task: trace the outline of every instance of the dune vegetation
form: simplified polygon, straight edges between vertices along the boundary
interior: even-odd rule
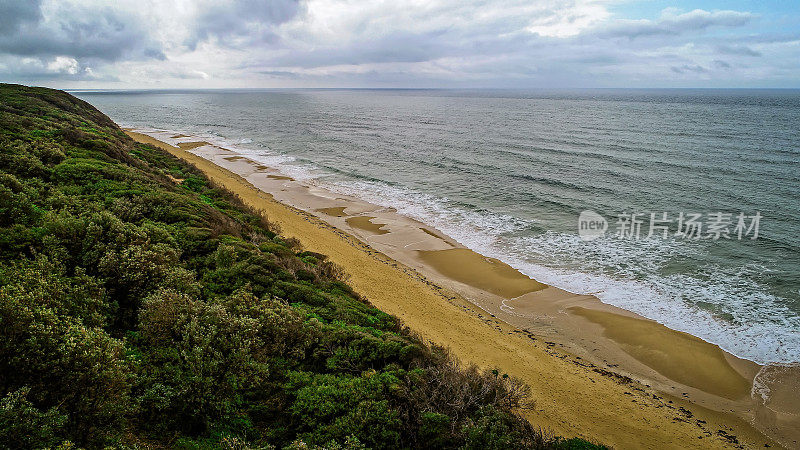
[[[395,318],[371,306],[347,285],[344,273],[320,254],[304,251],[256,211],[248,209],[230,193],[211,184],[200,171],[155,147],[135,143],[112,121],[89,104],[61,91],[0,84],[0,446],[8,448],[140,447],[161,448],[595,448],[584,440],[549,437],[515,413],[534,404],[525,385],[501,371],[464,367],[441,347],[425,344]]]

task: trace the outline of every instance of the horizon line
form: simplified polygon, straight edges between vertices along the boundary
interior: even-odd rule
[[[670,91],[693,90],[713,91],[732,90],[760,90],[785,91],[800,90],[800,87],[222,87],[214,88],[161,87],[157,88],[60,88],[67,92],[116,91],[120,92],[129,91],[228,91],[232,90],[251,91],[272,91],[313,90],[374,90],[397,91],[536,91],[549,90],[554,91],[577,90],[621,90],[628,91],[661,90]],[[33,87],[48,87],[46,86],[29,86]]]

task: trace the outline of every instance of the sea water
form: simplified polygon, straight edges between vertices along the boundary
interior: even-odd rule
[[[219,91],[74,91],[123,126],[159,128],[214,139],[300,180],[383,205],[434,226],[478,252],[502,260],[538,280],[577,293],[595,294],[604,302],[633,311],[716,344],[737,355],[762,363],[800,363],[800,94],[799,90],[570,90],[542,91],[478,90],[227,90]],[[596,240],[583,240],[578,232],[578,214],[589,209],[607,220],[607,232]],[[650,234],[651,218],[663,219],[667,238],[660,227]],[[694,216],[701,229],[685,227]]]

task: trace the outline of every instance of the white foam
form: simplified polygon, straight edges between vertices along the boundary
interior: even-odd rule
[[[603,302],[640,314],[676,330],[683,331],[715,344],[735,355],[763,364],[800,362],[800,318],[785,307],[778,298],[768,293],[748,276],[748,271],[762,268],[745,268],[734,275],[713,267],[706,268],[704,279],[683,274],[664,276],[656,275],[662,263],[675,256],[691,258],[700,256],[701,248],[685,241],[655,239],[638,241],[604,238],[589,242],[582,241],[577,234],[549,232],[533,236],[513,236],[517,232],[530,228],[533,222],[487,211],[472,211],[453,206],[447,199],[384,183],[363,181],[339,181],[314,165],[300,163],[293,157],[264,148],[255,149],[249,139],[229,140],[216,134],[206,133],[180,139],[171,139],[176,132],[149,129],[141,131],[173,144],[179,141],[204,140],[214,145],[229,149],[292,177],[341,194],[357,197],[376,205],[395,208],[399,213],[431,225],[468,247],[486,256],[497,258],[539,281],[574,293],[595,295]],[[698,299],[720,307],[718,314],[728,314],[730,319],[722,320],[711,312],[695,305]],[[572,265],[561,264],[568,260]]]
[[[709,266],[705,279],[682,274],[662,276],[656,274],[663,262],[675,256],[697,257],[702,250],[691,242],[657,239],[636,241],[606,238],[590,242],[582,241],[577,234],[548,232],[535,236],[507,237],[510,233],[526,229],[532,223],[511,216],[469,211],[452,206],[446,199],[380,183],[359,181],[334,183],[328,186],[331,190],[361,198],[371,203],[396,208],[398,212],[433,226],[470,248],[486,256],[497,258],[537,280],[574,293],[594,295],[604,302],[642,315],[676,330],[683,331],[715,344],[734,355],[763,364],[800,362],[800,318],[783,305],[780,299],[768,293],[748,276],[748,267],[733,275]],[[718,306],[721,310],[712,312],[695,305],[698,300]],[[571,261],[584,260],[584,267],[558,266],[559,261]],[[600,266],[613,273],[613,277],[595,269]],[[531,262],[533,254],[546,263]],[[730,319],[719,318],[722,314],[729,315]]]
[[[301,181],[309,180],[325,176],[325,174],[311,164],[299,164],[295,157],[275,152],[265,147],[254,149],[253,141],[247,138],[239,139],[228,139],[218,134],[211,132],[199,133],[183,132],[150,128],[135,128],[135,131],[149,135],[172,145],[176,145],[181,142],[204,141],[214,146],[226,149],[246,157],[266,166],[276,169],[280,173]],[[171,137],[180,134],[186,137],[178,138]]]

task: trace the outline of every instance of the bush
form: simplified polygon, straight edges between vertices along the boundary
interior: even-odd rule
[[[55,446],[61,442],[58,437],[63,433],[64,426],[68,418],[54,407],[42,412],[26,399],[30,388],[24,387],[6,395],[0,402],[0,446],[7,448],[27,448]]]
[[[403,327],[398,319],[371,306],[348,286],[343,271],[320,254],[301,250],[297,240],[280,238],[277,227],[208,180],[201,172],[157,148],[132,142],[111,120],[89,105],[63,92],[2,84],[0,92],[0,446],[15,448],[127,446],[205,448],[316,448],[347,449],[415,447],[534,448],[570,445],[584,441],[547,440],[513,412],[526,404],[527,391],[517,380],[473,367],[462,367],[444,349],[427,346]]]

